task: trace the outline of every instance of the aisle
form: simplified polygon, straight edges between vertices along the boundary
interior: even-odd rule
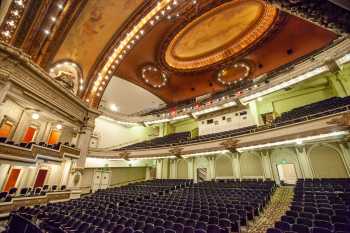
[[[289,206],[293,196],[293,188],[291,187],[279,187],[275,192],[270,203],[267,207],[264,212],[256,221],[253,225],[249,227],[248,232],[249,233],[265,233],[268,228],[273,227],[275,222],[279,220],[281,216],[285,213]]]

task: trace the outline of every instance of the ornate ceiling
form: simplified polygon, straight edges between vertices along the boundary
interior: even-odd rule
[[[334,32],[275,8],[267,2],[277,2],[281,6],[285,6],[282,1],[249,0],[199,0],[195,1],[183,0],[102,0],[55,0],[49,1],[17,0],[6,4],[7,13],[0,14],[2,20],[0,40],[20,48],[31,56],[33,60],[49,71],[63,62],[72,63],[79,68],[78,95],[94,107],[98,106],[106,88],[113,91],[115,82],[109,82],[114,75],[141,87],[157,96],[168,104],[173,104],[206,94],[219,92],[236,85],[238,88],[257,77],[310,54],[332,43],[338,37]]]

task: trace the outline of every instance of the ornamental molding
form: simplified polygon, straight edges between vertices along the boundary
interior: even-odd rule
[[[236,147],[237,149],[237,145],[239,141],[240,140],[234,139],[229,139],[219,144],[222,146],[223,146],[223,148],[230,151],[230,152],[235,153],[237,152]]]
[[[63,159],[69,157],[69,158],[78,159],[80,158],[80,150],[77,148],[73,148],[62,145],[60,146],[59,150],[55,150],[37,145],[32,145],[32,147],[28,149],[29,148],[24,148],[3,143],[0,143],[0,158],[4,159],[24,162],[28,162],[35,163],[38,159],[42,159],[59,162],[63,161]]]
[[[350,114],[348,111],[347,113],[343,113],[339,118],[334,118],[327,122],[327,124],[341,126],[341,127],[345,127],[349,128],[350,126]]]
[[[96,110],[92,109],[76,96],[68,90],[66,90],[60,85],[55,82],[48,74],[48,73],[41,68],[32,61],[29,56],[17,49],[9,46],[3,43],[0,43],[0,58],[1,62],[0,67],[0,81],[9,81],[16,85],[13,86],[19,87],[24,94],[37,101],[45,105],[54,111],[66,117],[67,116],[75,122],[82,125],[88,119],[97,117],[100,113]]]

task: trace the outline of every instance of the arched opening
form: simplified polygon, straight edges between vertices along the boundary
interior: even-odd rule
[[[314,172],[314,176],[317,178],[347,178],[348,176],[346,169],[340,154],[337,150],[329,146],[323,145],[312,148],[309,154],[309,158]]]
[[[215,170],[216,178],[228,178],[233,177],[233,173],[232,160],[229,156],[225,155],[218,155],[215,162]]]
[[[251,153],[247,152],[249,153],[243,153],[241,156],[240,160],[241,172],[242,178],[247,178],[262,177],[263,175],[263,171],[261,159],[259,155],[255,153]]]

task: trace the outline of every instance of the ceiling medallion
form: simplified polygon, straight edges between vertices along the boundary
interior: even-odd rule
[[[262,0],[233,0],[222,4],[210,10],[191,21],[175,34],[169,42],[165,42],[164,51],[162,58],[165,64],[168,68],[184,72],[189,71],[203,70],[233,57],[237,57],[258,43],[274,25],[278,15],[278,11],[276,8]]]
[[[141,74],[141,76],[145,83],[151,87],[159,89],[165,86],[167,86],[166,85],[168,81],[168,77],[167,73],[166,73],[154,65],[153,64],[149,64],[142,67]]]
[[[247,80],[252,72],[252,70],[251,65],[247,62],[243,61],[239,61],[230,66],[220,69],[216,74],[216,79],[220,84],[225,86],[240,85],[247,81]]]

